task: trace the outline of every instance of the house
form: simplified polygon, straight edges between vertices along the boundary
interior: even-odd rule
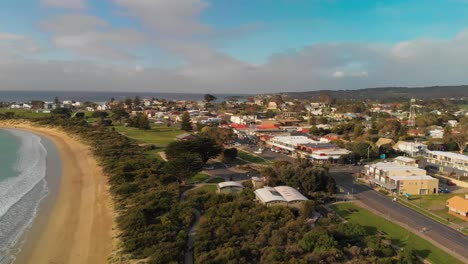
[[[444,134],[444,130],[440,128],[435,128],[437,129],[433,129],[429,131],[428,132],[430,137],[433,138],[443,138]]]
[[[231,181],[225,181],[227,182],[222,182],[217,184],[217,192],[219,193],[223,193],[227,194],[232,193],[237,193],[242,192],[245,187],[240,183],[239,182]]]
[[[267,206],[271,206],[278,205],[296,208],[300,208],[304,202],[308,200],[307,198],[294,188],[287,186],[268,187],[268,186],[263,188],[255,190],[255,195],[258,202]]]
[[[456,120],[448,120],[447,123],[449,125],[452,127],[456,127],[458,125],[458,121]]]
[[[465,198],[459,197],[460,196],[455,196],[447,200],[447,205],[449,214],[453,215],[462,219],[466,221],[468,221],[468,195],[465,194]]]
[[[184,133],[182,134],[181,134],[175,137],[179,141],[189,141],[194,140],[198,138],[197,136],[189,133]]]
[[[419,137],[423,137],[425,136],[425,132],[423,130],[419,129],[411,129],[406,133],[410,136]]]
[[[427,145],[423,144],[424,143],[412,142],[402,141],[398,141],[393,147],[395,150],[403,152],[411,156],[415,156],[424,155],[427,150]]]
[[[278,104],[275,102],[269,102],[267,108],[267,109],[274,110],[278,109]]]
[[[402,166],[407,166],[418,167],[418,165],[417,160],[409,157],[402,156],[398,156],[392,161],[395,163]]]
[[[468,177],[468,156],[462,154],[449,152],[439,151],[427,151],[425,155],[429,169],[435,170],[443,174],[450,174],[455,176]]]
[[[382,145],[386,145],[389,144],[394,147],[395,143],[392,139],[386,138],[379,138],[377,142],[375,143],[378,148],[379,146],[379,149]]]

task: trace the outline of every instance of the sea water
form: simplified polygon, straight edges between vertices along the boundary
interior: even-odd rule
[[[10,263],[14,261],[15,250],[18,250],[18,243],[20,238],[23,234],[31,225],[38,211],[40,202],[48,193],[47,183],[45,178],[46,174],[46,160],[47,152],[41,141],[40,137],[30,133],[17,130],[4,129],[0,129],[0,264]]]

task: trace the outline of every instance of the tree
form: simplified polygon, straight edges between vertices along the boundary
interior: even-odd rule
[[[144,115],[140,113],[135,116],[131,117],[128,121],[128,125],[132,127],[136,127],[137,128],[146,130],[150,129],[149,121],[147,117]]]
[[[206,126],[201,129],[201,135],[212,139],[219,145],[222,146],[233,141],[235,137],[235,135],[232,129],[226,128],[212,127]]]
[[[62,118],[69,118],[71,115],[71,109],[67,108],[60,108],[60,107],[51,111],[51,114],[58,116]]]
[[[172,142],[167,146],[166,151],[166,155],[169,160],[173,160],[179,155],[183,153],[194,153],[198,154],[204,164],[211,158],[217,157],[221,153],[222,149],[211,139],[203,137],[200,137],[196,139],[191,141],[176,141]]]
[[[139,106],[141,102],[140,97],[139,96],[135,96],[133,100],[133,104],[136,106]]]
[[[127,97],[124,101],[125,105],[129,107],[132,106],[132,99],[129,97]]]
[[[231,162],[235,159],[236,159],[238,152],[236,148],[231,148],[227,149],[224,149],[221,154],[221,158],[220,156],[221,161],[227,163]]]
[[[205,94],[204,97],[205,102],[209,103],[216,100],[218,98],[210,94]]]
[[[185,184],[185,181],[190,178],[197,174],[203,167],[203,163],[199,155],[195,153],[184,152],[179,154],[175,157],[167,162],[165,168],[166,172],[171,175],[175,176],[181,183]]]
[[[121,124],[122,118],[128,118],[129,116],[129,114],[125,109],[121,108],[114,108],[112,111],[112,118],[117,121]]]
[[[459,133],[452,136],[452,140],[456,143],[459,149],[459,153],[462,154],[463,154],[465,149],[466,149],[468,140],[468,135],[467,131],[463,131]]]
[[[60,104],[60,102],[57,96],[55,96],[54,101],[55,106],[56,105]]]
[[[107,117],[108,117],[108,113],[104,111],[96,111],[92,113],[92,117],[94,118],[98,118],[102,120]]]
[[[189,114],[186,110],[182,115],[181,128],[182,130],[187,131],[192,131],[191,119]]]

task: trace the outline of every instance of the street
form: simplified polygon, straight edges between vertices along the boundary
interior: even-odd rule
[[[400,204],[362,184],[355,183],[353,176],[349,173],[358,171],[363,167],[355,166],[343,166],[341,167],[332,167],[330,171],[332,177],[334,177],[338,186],[342,187],[347,192],[353,192],[355,198],[359,199],[363,204],[380,213],[390,220],[398,223],[406,228],[409,227],[415,230],[428,230],[423,234],[437,243],[436,246],[442,246],[461,260],[468,264],[468,236],[457,231],[425,216]]]

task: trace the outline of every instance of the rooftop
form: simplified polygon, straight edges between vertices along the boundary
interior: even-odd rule
[[[451,152],[437,151],[427,151],[428,154],[436,155],[438,156],[442,156],[454,159],[460,159],[458,160],[468,161],[468,156],[463,154],[455,153]]]
[[[256,196],[265,203],[276,201],[284,202],[303,201],[309,200],[307,198],[294,188],[287,186],[278,186],[276,187],[266,187],[259,189],[255,191]]]
[[[468,200],[458,196],[455,196],[447,200],[447,205],[460,211],[467,212],[468,212]]]
[[[236,187],[245,188],[241,183],[233,181],[225,181],[227,182],[222,182],[217,184],[218,188],[221,189],[227,187]]]

